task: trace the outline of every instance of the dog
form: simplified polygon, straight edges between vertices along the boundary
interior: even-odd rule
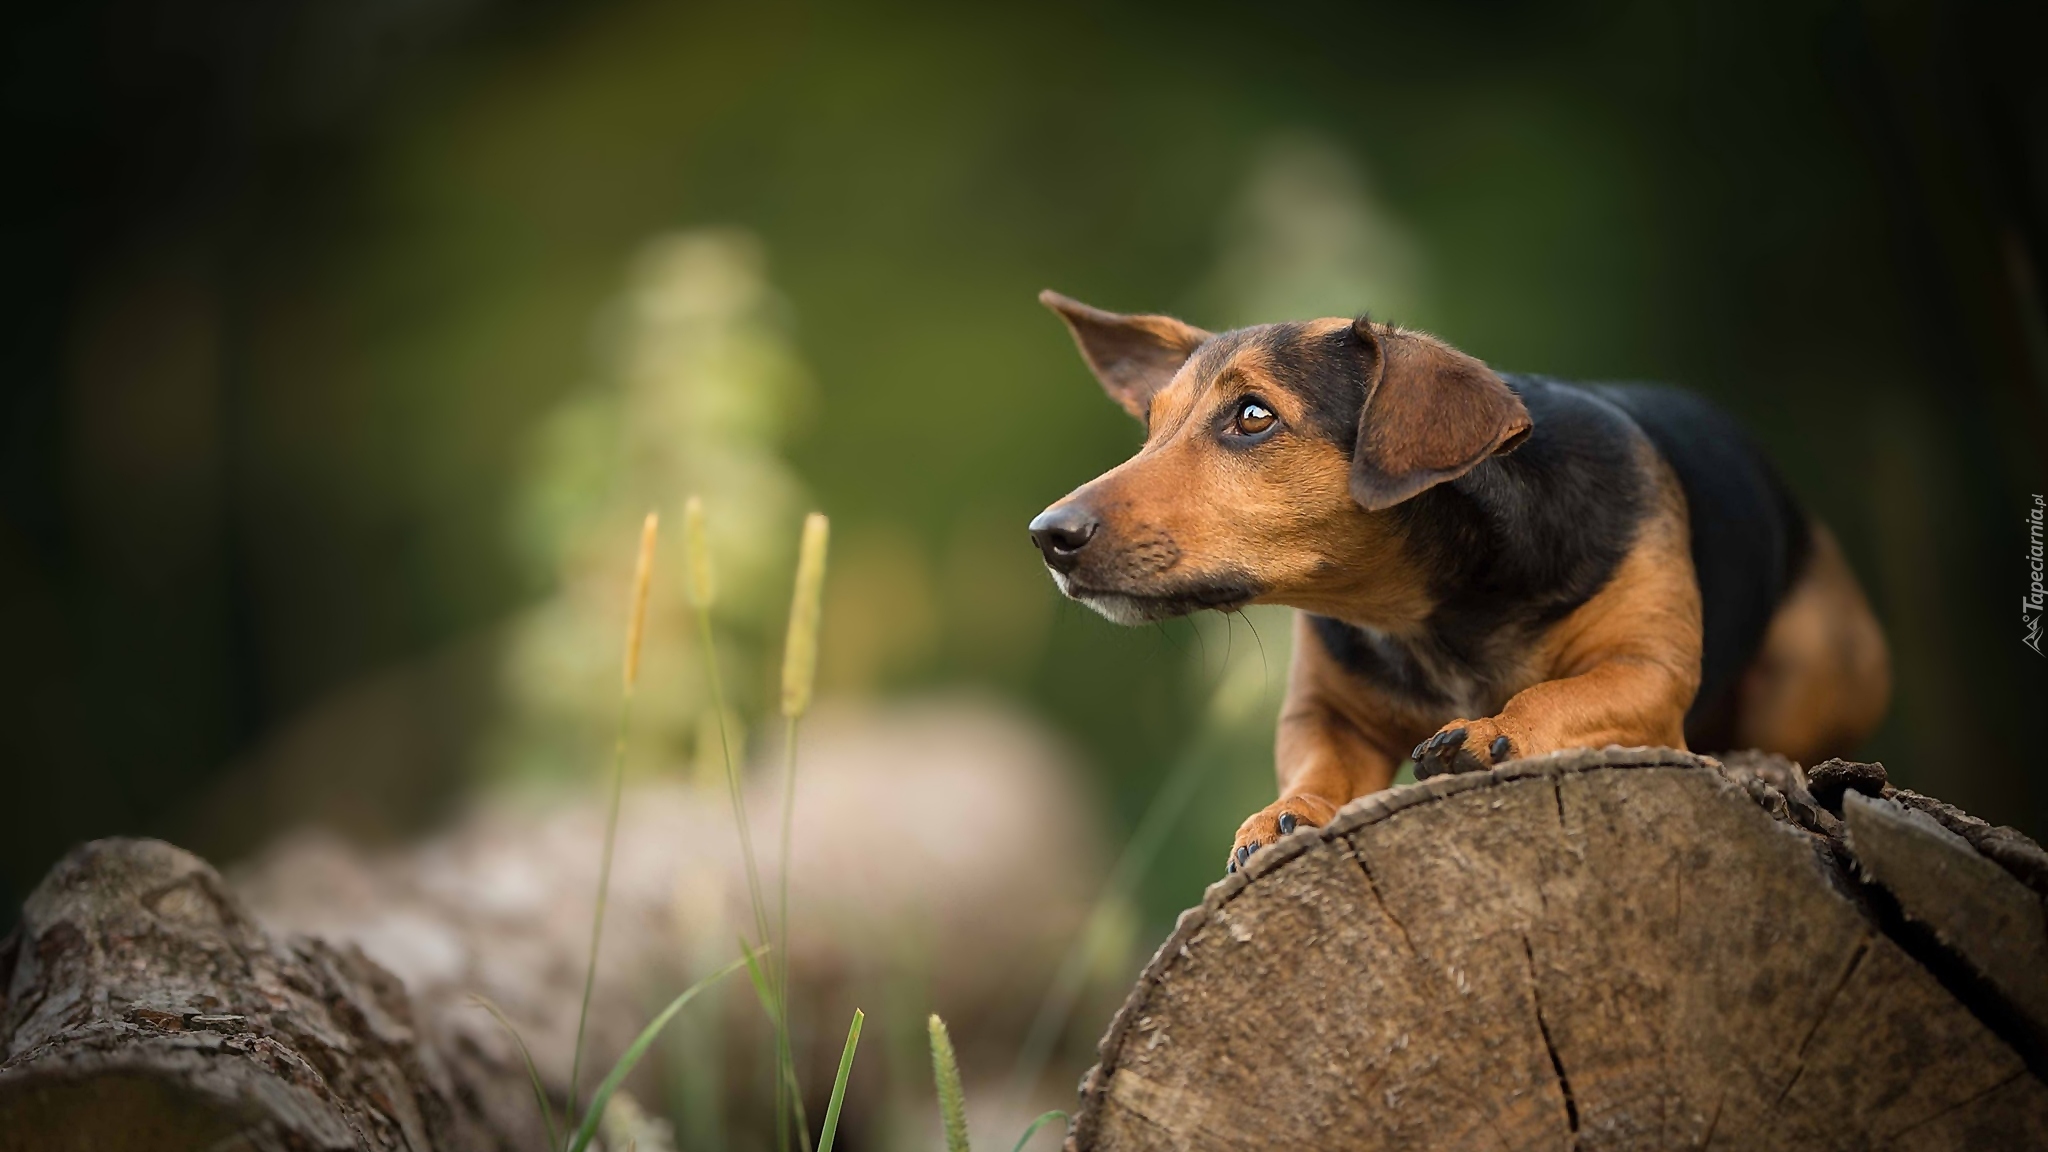
[[[1362,318],[1268,324],[1214,334],[1167,316],[1108,313],[1047,290],[1039,300],[1060,316],[1107,394],[1146,427],[1136,455],[1060,500],[1029,522],[1029,532],[1061,592],[1122,625],[1270,603],[1296,608],[1293,654],[1275,742],[1279,799],[1241,824],[1226,867],[1299,827],[1324,825],[1349,800],[1388,787],[1406,756],[1421,779],[1572,747],[1653,745],[1710,750],[1757,747],[1806,764],[1852,751],[1883,717],[1891,685],[1883,631],[1830,532],[1802,511],[1769,463],[1731,418],[1693,394],[1663,387],[1572,384],[1540,376],[1500,373],[1430,335]]]

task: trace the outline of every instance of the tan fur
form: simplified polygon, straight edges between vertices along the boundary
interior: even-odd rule
[[[1310,631],[1306,614],[1297,614],[1286,697],[1278,723],[1275,760],[1280,799],[1246,821],[1236,843],[1270,842],[1277,834],[1280,815],[1292,814],[1304,824],[1321,825],[1350,798],[1387,788],[1406,749],[1399,734],[1415,727],[1415,718],[1405,715],[1399,704],[1344,673]]]
[[[1833,537],[1822,525],[1814,524],[1813,547],[1806,568],[1772,619],[1759,653],[1739,684],[1734,735],[1735,746],[1769,749],[1804,764],[1851,754],[1883,717],[1892,690],[1885,638],[1863,593]]]
[[[1151,399],[1149,438],[1138,454],[1078,492],[1115,517],[1125,535],[1140,539],[1153,535],[1172,540],[1171,558],[1134,548],[1134,562],[1150,570],[1123,572],[1135,591],[1188,571],[1235,570],[1254,573],[1286,594],[1262,596],[1257,602],[1284,603],[1321,614],[1369,617],[1394,624],[1420,622],[1432,606],[1389,515],[1362,512],[1350,492],[1348,460],[1337,446],[1312,438],[1290,437],[1253,456],[1221,450],[1208,433],[1211,422],[1245,390],[1258,391],[1287,423],[1304,422],[1297,398],[1272,384],[1258,349],[1239,353],[1222,370],[1203,380],[1183,371]]]
[[[1522,403],[1483,363],[1427,335],[1383,325],[1361,325],[1361,331],[1370,334],[1379,359],[1362,416],[1362,427],[1353,462],[1352,493],[1367,510],[1383,510],[1444,479],[1456,476],[1529,433],[1532,423]]]

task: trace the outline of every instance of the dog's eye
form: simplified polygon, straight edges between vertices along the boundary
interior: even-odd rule
[[[1272,411],[1256,401],[1246,401],[1241,404],[1234,420],[1234,430],[1241,435],[1257,435],[1272,427],[1277,418]]]

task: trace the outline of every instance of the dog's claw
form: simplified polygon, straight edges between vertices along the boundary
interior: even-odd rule
[[[1431,777],[1454,771],[1457,758],[1469,731],[1461,726],[1437,734],[1424,744],[1423,759],[1428,762],[1427,776]],[[1424,778],[1423,763],[1418,761],[1417,778]]]
[[[1232,845],[1226,852],[1226,865],[1235,870],[1244,870],[1251,857],[1263,848],[1279,844],[1285,837],[1327,824],[1336,815],[1337,805],[1316,794],[1302,793],[1280,798],[1242,822],[1232,839]]]
[[[1507,735],[1500,735],[1495,738],[1490,747],[1490,754],[1495,763],[1503,762],[1509,755],[1511,748],[1511,743]]]

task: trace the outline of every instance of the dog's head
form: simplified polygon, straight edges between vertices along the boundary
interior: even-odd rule
[[[1030,532],[1062,592],[1120,623],[1143,623],[1210,608],[1229,610],[1255,602],[1282,603],[1355,621],[1393,624],[1418,619],[1429,608],[1423,578],[1403,556],[1402,534],[1387,510],[1520,444],[1532,425],[1521,400],[1485,365],[1426,335],[1364,320],[1333,319],[1267,325],[1213,334],[1166,316],[1110,314],[1048,291],[1039,298],[1068,324],[1084,358],[1112,398],[1146,425],[1146,441],[1134,457],[1067,496],[1031,521]]]

